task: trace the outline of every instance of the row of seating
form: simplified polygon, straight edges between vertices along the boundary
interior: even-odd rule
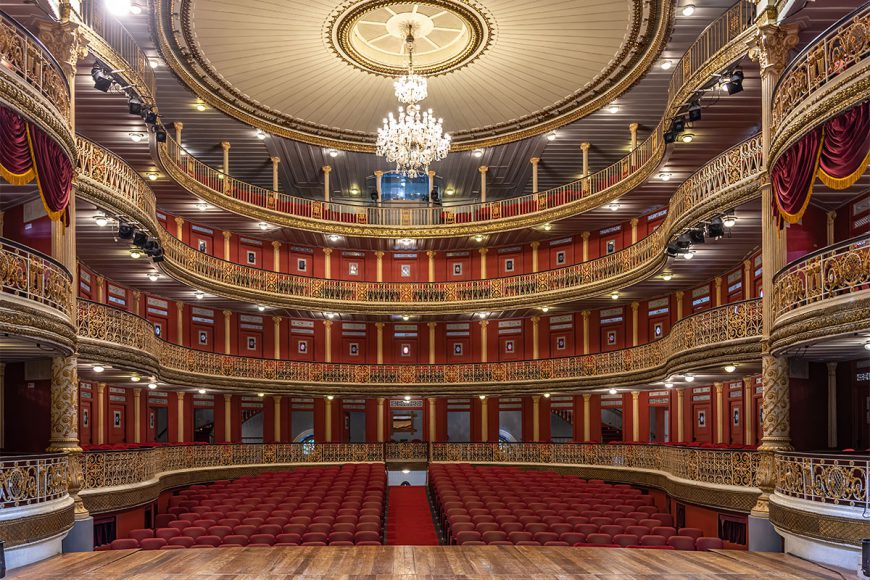
[[[243,477],[235,480],[222,480],[206,485],[194,485],[169,498],[167,512],[155,516],[155,529],[138,529],[130,532],[129,537],[116,540],[108,547],[112,549],[172,549],[176,546],[187,548],[204,546],[289,545],[380,545],[383,539],[386,481],[384,464],[347,464],[340,467],[306,467],[287,472],[275,472]]]

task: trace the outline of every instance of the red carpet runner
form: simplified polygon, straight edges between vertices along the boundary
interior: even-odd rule
[[[389,491],[389,498],[386,543],[390,545],[439,545],[438,536],[432,518],[425,487],[421,486],[390,486]]]

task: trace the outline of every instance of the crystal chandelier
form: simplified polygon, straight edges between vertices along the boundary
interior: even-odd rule
[[[411,178],[426,173],[431,162],[443,159],[449,152],[451,137],[442,133],[442,119],[435,119],[431,109],[423,111],[418,103],[427,97],[427,81],[425,77],[414,73],[413,62],[414,39],[412,26],[409,26],[406,42],[409,57],[408,72],[394,81],[395,96],[405,107],[399,106],[397,117],[390,112],[378,132],[377,145],[377,154],[396,164],[396,171]]]

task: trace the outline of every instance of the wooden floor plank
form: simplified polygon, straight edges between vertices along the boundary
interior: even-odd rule
[[[551,580],[555,578],[613,579],[684,578],[688,580],[780,578],[838,579],[844,577],[836,572],[784,554],[765,554],[740,551],[688,552],[620,549],[506,546],[375,546],[369,547],[305,547],[154,551],[131,550],[68,554],[13,571],[7,577],[32,580],[272,580],[287,578],[345,578],[352,580],[409,579],[498,578]]]

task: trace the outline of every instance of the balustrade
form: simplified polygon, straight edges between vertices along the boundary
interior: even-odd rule
[[[44,503],[67,497],[68,493],[69,467],[68,456],[64,454],[46,454],[44,455],[28,455],[0,457],[0,509],[21,507]]]
[[[863,455],[830,454],[792,453],[777,453],[775,461],[776,493],[782,495],[809,501],[853,507],[862,507],[866,512],[870,510],[870,456]]]
[[[72,313],[71,292],[72,276],[63,266],[50,257],[11,240],[0,238],[0,292],[40,304],[57,311],[68,319]]]

